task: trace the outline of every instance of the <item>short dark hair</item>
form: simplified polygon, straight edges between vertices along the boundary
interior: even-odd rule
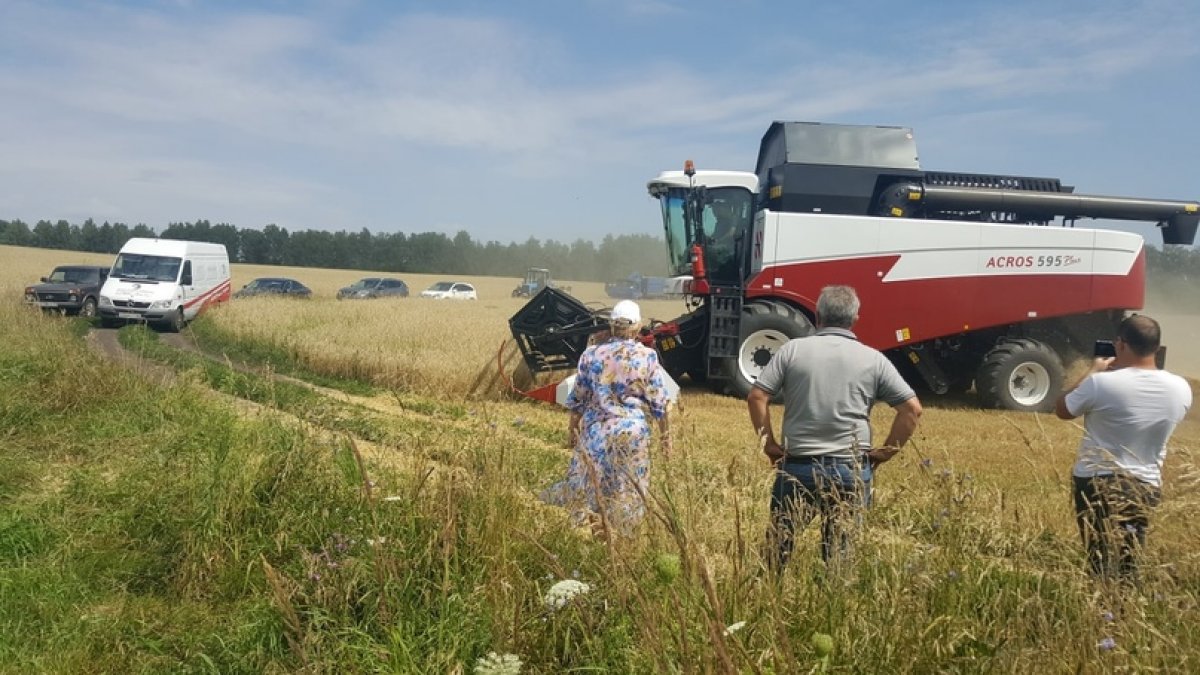
[[[1157,321],[1145,315],[1131,315],[1122,321],[1118,329],[1117,335],[1120,340],[1125,343],[1134,354],[1140,357],[1152,356],[1159,348],[1161,343],[1161,329]]]

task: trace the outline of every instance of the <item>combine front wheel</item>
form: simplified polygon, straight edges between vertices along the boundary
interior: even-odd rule
[[[785,304],[774,302],[752,302],[744,305],[740,331],[741,337],[734,366],[733,380],[731,384],[732,393],[740,398],[746,397],[763,369],[778,350],[789,340],[810,335],[813,331],[813,325],[803,313]]]
[[[1030,339],[1014,339],[1003,342],[992,349],[983,360],[976,378],[976,387],[982,406],[1030,412],[1036,411],[1047,412],[1052,410],[1063,385],[1064,371],[1060,358],[1050,347],[1038,341]]]

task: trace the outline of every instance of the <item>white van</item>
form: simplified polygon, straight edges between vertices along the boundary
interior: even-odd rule
[[[132,238],[121,248],[106,282],[100,292],[98,311],[103,326],[112,327],[129,320],[150,322],[176,332],[209,306],[229,299],[231,294],[230,265],[224,244],[161,239]]]

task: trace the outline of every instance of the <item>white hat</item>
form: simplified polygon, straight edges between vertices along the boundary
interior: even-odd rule
[[[615,304],[611,313],[611,319],[614,321],[627,321],[633,324],[638,324],[641,320],[640,308],[637,303],[631,300],[623,300]]]

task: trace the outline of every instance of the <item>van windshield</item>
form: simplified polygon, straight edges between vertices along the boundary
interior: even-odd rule
[[[120,253],[115,261],[111,277],[122,279],[141,280],[160,282],[173,282],[177,280],[181,263],[181,258],[127,253]]]

